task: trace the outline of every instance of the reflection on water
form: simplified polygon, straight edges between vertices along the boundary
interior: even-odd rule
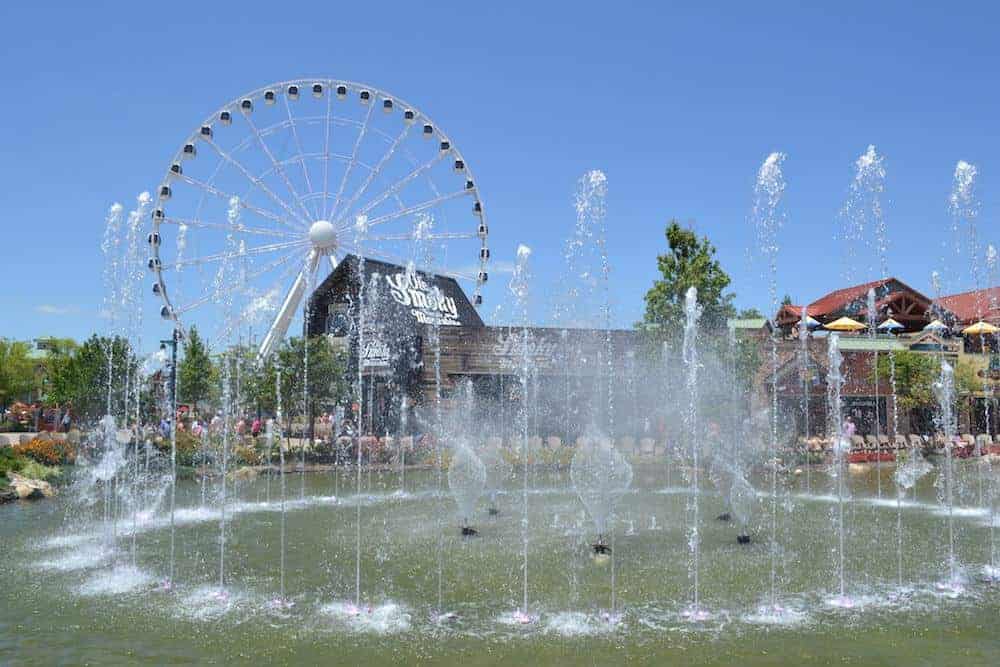
[[[958,469],[957,552],[965,578],[961,590],[939,586],[946,568],[947,533],[931,473],[903,503],[905,589],[896,585],[895,520],[874,521],[876,514],[895,517],[896,499],[876,497],[874,476],[851,476],[851,501],[847,508],[847,604],[833,604],[836,578],[832,481],[813,470],[810,494],[797,487],[789,496],[795,521],[783,539],[788,588],[777,609],[766,604],[770,546],[765,525],[751,525],[752,543],[737,545],[735,523],[715,520],[726,505],[710,485],[702,493],[700,598],[709,620],[693,621],[683,615],[690,597],[687,569],[686,492],[664,488],[661,468],[639,465],[631,489],[618,500],[613,521],[620,615],[608,615],[609,566],[588,548],[592,527],[565,471],[532,471],[530,563],[538,623],[503,622],[520,600],[520,479],[509,476],[496,500],[499,515],[487,514],[487,498],[477,503],[477,536],[463,538],[451,495],[439,494],[431,471],[407,471],[408,493],[400,494],[398,472],[377,474],[359,496],[332,474],[307,475],[305,497],[288,502],[287,605],[274,606],[278,585],[279,503],[266,501],[266,479],[239,482],[229,508],[232,518],[227,543],[231,587],[222,595],[217,587],[218,511],[200,507],[200,488],[193,482],[179,486],[177,583],[173,591],[162,591],[170,524],[160,513],[136,522],[137,560],[133,568],[127,548],[111,553],[101,528],[62,500],[0,507],[5,603],[0,610],[0,661],[62,662],[191,659],[204,651],[231,659],[317,662],[336,656],[345,663],[407,661],[433,657],[465,664],[505,659],[573,664],[613,658],[619,645],[633,658],[669,658],[681,649],[688,663],[769,662],[768,656],[781,655],[789,665],[888,650],[885,636],[895,636],[892,654],[936,663],[959,662],[960,646],[978,646],[975,660],[996,664],[1000,654],[986,620],[999,617],[1000,595],[981,573],[988,562],[988,510],[973,505],[972,467]],[[344,601],[353,600],[355,511],[361,506],[363,577],[372,583],[360,607]],[[444,599],[450,618],[434,618],[437,596],[436,557],[438,511],[445,516]],[[116,535],[122,546],[132,539],[128,523]]]

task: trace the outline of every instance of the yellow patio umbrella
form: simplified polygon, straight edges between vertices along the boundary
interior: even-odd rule
[[[986,322],[981,321],[969,326],[962,330],[962,334],[967,335],[989,335],[997,333],[1000,329],[999,328]]]
[[[823,326],[825,329],[835,331],[845,331],[850,332],[863,330],[867,328],[864,324],[845,316]]]

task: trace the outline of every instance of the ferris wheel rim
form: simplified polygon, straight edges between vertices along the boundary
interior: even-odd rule
[[[263,193],[274,199],[287,215],[274,215],[275,220],[292,228],[285,235],[292,238],[301,233],[308,239],[317,222],[332,223],[340,234],[351,227],[346,220],[378,170],[394,153],[397,146],[407,135],[410,126],[422,124],[425,135],[429,132],[441,142],[441,150],[437,156],[415,168],[408,178],[422,169],[427,171],[447,155],[463,166],[467,186],[464,191],[451,192],[441,196],[440,200],[467,195],[475,201],[474,212],[480,222],[480,230],[488,229],[487,216],[480,188],[473,169],[449,135],[428,114],[406,100],[381,88],[357,81],[327,77],[305,77],[274,82],[230,99],[205,118],[180,144],[159,184],[153,204],[149,266],[154,276],[154,291],[162,302],[161,316],[179,330],[185,328],[181,317],[198,306],[173,303],[164,275],[170,269],[161,262],[159,237],[161,225],[178,223],[180,219],[166,215],[165,210],[172,183],[179,179],[190,184],[193,180],[176,167],[184,160],[187,147],[203,143],[212,147],[220,159],[209,182],[203,185],[198,212],[211,192],[211,185],[225,162],[235,166],[239,163],[225,155],[236,153],[237,147],[226,149],[216,145],[212,129],[218,124],[228,125],[236,114],[243,115],[254,135],[245,137],[238,145],[241,151],[252,145],[254,138],[273,166],[255,177],[244,169],[244,176]],[[325,182],[331,159],[349,159],[333,207],[327,213],[326,206],[331,195],[326,189],[321,193],[311,191],[300,196],[283,172],[283,178],[292,196],[286,199],[270,192],[262,183],[264,178],[300,161],[308,184],[309,173],[305,165],[307,153],[302,149],[296,124],[323,123],[328,137],[324,152],[309,154],[324,157]],[[329,149],[330,125],[336,122],[346,125],[361,126],[352,156],[332,155]],[[278,129],[291,129],[300,150],[292,157],[279,162],[262,139]],[[277,104],[279,96],[286,107],[288,118],[259,129],[251,119],[254,104],[262,100],[267,104]],[[386,142],[393,142],[377,165],[366,164],[357,159],[358,148],[369,130]],[[331,113],[334,95],[341,100],[353,94],[369,107],[364,123]],[[369,120],[379,106],[388,113],[403,112],[404,128],[395,138],[378,127],[368,128]],[[310,94],[316,97],[327,96],[326,115],[293,117],[288,104]],[[480,239],[479,275],[475,282],[474,304],[479,307],[489,255],[486,232],[477,234]],[[349,174],[356,165],[367,170],[369,176],[362,188],[355,191],[345,203],[341,201]],[[306,202],[322,195],[323,215],[317,217],[316,209],[310,210]],[[308,243],[287,243],[290,254],[309,247]],[[414,213],[405,209],[383,216],[386,220]],[[354,254],[365,256],[361,243],[354,247]],[[449,238],[471,238],[477,235],[453,234]],[[410,154],[403,152],[411,164],[418,162]],[[376,206],[390,196],[382,192]],[[319,262],[312,262],[310,273],[317,270]],[[269,218],[258,208],[254,213],[260,217]],[[336,265],[336,255],[330,251],[331,264]],[[441,271],[445,275],[458,276],[458,272]],[[344,242],[339,248],[347,249],[354,245]],[[435,201],[421,202],[431,209]],[[297,88],[297,96],[291,97],[293,86]],[[268,230],[272,235],[281,236],[280,232]],[[370,255],[376,259],[380,253],[373,251]],[[248,103],[247,113],[240,110]],[[314,86],[322,86],[318,95]],[[230,122],[222,121],[226,113]],[[298,222],[302,229],[293,228]],[[240,206],[250,208],[241,201]]]

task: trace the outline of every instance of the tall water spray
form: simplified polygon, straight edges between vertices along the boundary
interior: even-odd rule
[[[984,456],[982,465],[986,466],[989,479],[989,484],[987,489],[989,510],[989,538],[990,550],[987,577],[992,580],[1000,579],[1000,570],[997,565],[997,554],[995,534],[996,522],[996,506],[998,498],[998,481],[992,461],[992,456]],[[991,244],[987,246],[986,257],[987,278],[991,286],[997,285],[998,254],[996,248]],[[996,412],[996,401],[992,384],[984,380],[984,390],[986,394],[985,404],[986,408],[985,422],[988,430]],[[1000,306],[997,297],[997,290],[990,288],[989,313],[996,313]],[[1000,350],[1000,335],[994,333],[991,337],[993,350]],[[993,453],[992,448],[989,453]]]
[[[875,402],[874,427],[876,442],[876,462],[877,497],[880,501],[882,497],[882,477],[881,462],[882,458],[880,424],[879,385],[879,369],[878,365],[879,355],[877,347],[873,351],[873,390]],[[866,293],[866,306],[868,330],[869,337],[873,342],[876,338],[878,319],[875,290],[871,287]],[[875,512],[876,535],[878,535],[878,512]]]
[[[943,588],[956,592],[962,589],[955,552],[954,509],[954,483],[953,450],[956,431],[954,369],[948,361],[942,359],[939,379],[933,384],[933,392],[938,403],[937,426],[944,437],[945,461],[943,483],[943,501],[945,505],[947,520],[948,548],[947,556],[948,580],[942,584]]]
[[[692,592],[692,602],[686,613],[693,620],[705,620],[709,614],[701,608],[699,582],[700,537],[699,532],[700,523],[699,508],[700,485],[699,480],[701,439],[702,435],[698,420],[698,373],[699,367],[698,344],[698,327],[702,309],[697,300],[697,289],[692,285],[686,291],[684,304],[685,314],[685,322],[683,340],[683,360],[686,373],[685,387],[688,397],[688,405],[684,415],[685,428],[691,452],[690,493],[688,502],[690,515],[688,537],[688,543],[691,555],[689,570]]]
[[[355,614],[360,612],[361,602],[361,513],[362,463],[361,426],[364,402],[363,365],[362,356],[365,345],[364,339],[366,323],[365,295],[366,290],[365,267],[365,257],[362,251],[368,231],[368,218],[360,214],[355,220],[354,229],[355,240],[358,251],[358,289],[357,314],[354,320],[357,355],[357,370],[355,399],[359,411],[355,414],[356,459],[356,487],[355,491],[357,500],[355,522],[356,533],[355,538],[355,593],[354,608],[349,610]]]
[[[784,213],[779,209],[786,185],[781,167],[786,155],[776,151],[767,157],[759,169],[754,190],[752,220],[756,231],[757,251],[764,260],[770,301],[771,325],[769,344],[769,368],[771,391],[769,448],[770,488],[770,590],[769,603],[773,610],[777,609],[779,559],[781,555],[778,532],[779,489],[778,484],[778,402],[777,379],[778,369],[777,336],[778,328],[774,319],[779,307],[777,287],[777,256],[778,250],[777,235],[784,221]]]
[[[974,251],[977,244],[975,221],[979,212],[979,204],[975,192],[978,170],[976,166],[964,160],[959,160],[956,164],[953,175],[952,189],[949,197],[950,229],[952,244],[952,252],[946,253],[942,260],[942,267],[950,266],[954,262],[960,262],[962,254],[962,227],[967,225],[969,229],[970,250]],[[974,271],[978,257],[974,254],[967,259]]]
[[[837,500],[836,527],[837,531],[837,575],[839,587],[839,594],[829,602],[835,606],[848,607],[853,606],[853,602],[846,596],[845,575],[845,529],[844,512],[847,499],[846,479],[847,473],[847,459],[851,444],[850,439],[853,434],[853,426],[849,425],[846,433],[844,429],[841,393],[844,381],[842,370],[842,357],[839,346],[839,334],[831,333],[828,337],[828,367],[827,380],[828,402],[828,430],[834,457],[831,473],[836,478]]]
[[[531,250],[528,246],[519,245],[517,249],[516,262],[509,288],[515,299],[518,313],[521,321],[520,362],[518,372],[521,400],[519,419],[520,423],[520,455],[522,462],[522,518],[521,522],[522,544],[522,606],[515,614],[515,619],[522,624],[532,623],[536,618],[529,612],[529,581],[528,558],[529,536],[529,464],[528,447],[529,421],[528,392],[531,372],[529,355],[530,351],[528,302],[530,285],[529,265]]]
[[[800,347],[799,353],[800,377],[802,396],[801,408],[803,416],[803,433],[805,445],[804,449],[805,463],[806,492],[811,494],[811,464],[809,444],[810,432],[810,411],[811,407],[810,394],[810,384],[811,366],[809,352],[810,325],[807,307],[803,305],[801,309],[798,336]]]
[[[978,172],[976,166],[964,161],[959,161],[956,166],[953,179],[953,187],[950,199],[950,211],[954,226],[966,226],[968,238],[968,261],[975,297],[974,308],[977,321],[983,322],[989,304],[981,291],[982,285],[982,271],[980,265],[981,252],[977,224],[980,205],[975,191]],[[975,454],[977,473],[977,497],[980,508],[984,505],[986,476],[989,464],[981,449],[981,439],[976,437]],[[984,374],[983,385],[983,392],[988,395],[993,388],[988,374]],[[980,343],[984,351],[987,349],[986,334],[980,334]],[[987,255],[986,260],[988,267],[992,259]],[[989,430],[989,418],[986,423]],[[995,256],[991,262],[995,264]]]
[[[286,499],[287,495],[285,469],[285,444],[283,440],[283,411],[281,377],[281,368],[275,364],[275,418],[270,424],[274,432],[274,437],[278,444],[279,459],[280,499],[279,586],[279,595],[276,602],[279,607],[287,604],[286,590],[285,586],[286,570]]]

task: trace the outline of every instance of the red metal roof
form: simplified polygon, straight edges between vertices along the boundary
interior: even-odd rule
[[[994,322],[1000,321],[1000,287],[991,287],[980,290],[976,290],[940,297],[940,304],[953,313],[961,324],[978,321],[982,319]]]
[[[880,287],[894,280],[893,278],[882,279],[845,288],[831,292],[808,305],[807,312],[812,317],[822,317],[839,311],[851,302],[864,297],[870,289]]]
[[[879,312],[886,312],[887,308],[893,308],[895,317],[911,328],[926,320],[926,311],[931,305],[930,299],[893,276],[836,290],[825,295],[806,306],[789,304],[781,307],[777,314],[776,319],[780,326],[788,326],[800,319],[804,307],[807,315],[821,322],[828,322],[845,314],[856,318],[859,313],[854,308],[849,312],[847,307],[853,303],[864,300],[869,290],[874,289],[881,293],[876,303]],[[907,312],[900,312],[898,308],[901,300],[908,300]],[[919,313],[913,311],[913,303],[918,304]],[[879,289],[894,283],[896,288]],[[862,319],[866,314],[863,303],[861,310]],[[996,313],[1000,320],[1000,310]]]

